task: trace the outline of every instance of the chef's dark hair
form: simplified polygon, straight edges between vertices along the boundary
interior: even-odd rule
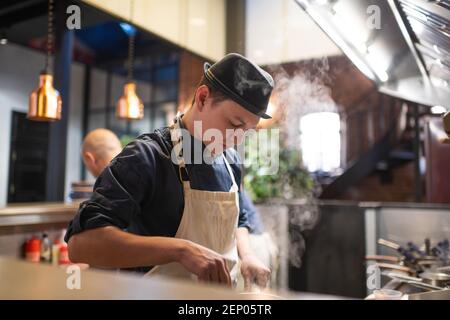
[[[205,85],[209,88],[211,97],[212,97],[213,101],[213,103],[217,103],[230,99],[230,98],[221,91],[209,83],[209,82],[203,75],[200,81],[196,87],[196,89],[201,86]],[[195,94],[192,100],[191,106],[193,106],[193,105],[195,101]]]

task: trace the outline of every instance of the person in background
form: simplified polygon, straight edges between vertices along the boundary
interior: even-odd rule
[[[100,128],[92,131],[87,134],[83,142],[82,149],[82,158],[85,165],[89,172],[96,178],[97,178],[114,157],[122,151],[122,146],[120,141],[116,135],[111,130]]]

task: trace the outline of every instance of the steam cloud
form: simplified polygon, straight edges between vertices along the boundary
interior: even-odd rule
[[[280,110],[282,115],[280,126],[285,134],[285,147],[291,150],[298,150],[300,153],[300,121],[301,117],[307,114],[315,112],[337,112],[337,105],[333,100],[331,94],[331,90],[326,83],[330,81],[330,67],[327,58],[312,60],[312,67],[306,69],[304,63],[297,64],[294,73],[290,74],[281,66],[269,67],[269,71],[275,79],[274,102]],[[293,203],[289,204],[289,221],[290,225],[289,244],[289,260],[292,265],[298,268],[302,265],[302,257],[306,250],[306,246],[304,237],[304,233],[313,229],[316,225],[319,219],[319,211],[317,203],[312,194],[306,198],[306,204],[299,204]]]

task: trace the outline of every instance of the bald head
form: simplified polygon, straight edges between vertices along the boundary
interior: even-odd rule
[[[121,144],[117,136],[111,131],[107,129],[100,128],[92,131],[87,134],[83,142],[82,153],[83,160],[88,170],[96,177],[98,176],[114,157],[121,152],[122,148]]]

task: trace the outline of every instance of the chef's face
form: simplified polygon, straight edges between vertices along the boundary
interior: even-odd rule
[[[205,144],[213,143],[217,144],[221,143],[224,149],[232,147],[239,144],[244,140],[244,136],[247,131],[251,129],[255,129],[260,119],[260,117],[250,112],[231,99],[221,100],[214,99],[208,86],[202,86],[197,89],[196,99],[198,115],[197,119],[202,121],[203,140]],[[216,141],[216,136],[221,139]],[[213,132],[220,133],[216,135]]]

